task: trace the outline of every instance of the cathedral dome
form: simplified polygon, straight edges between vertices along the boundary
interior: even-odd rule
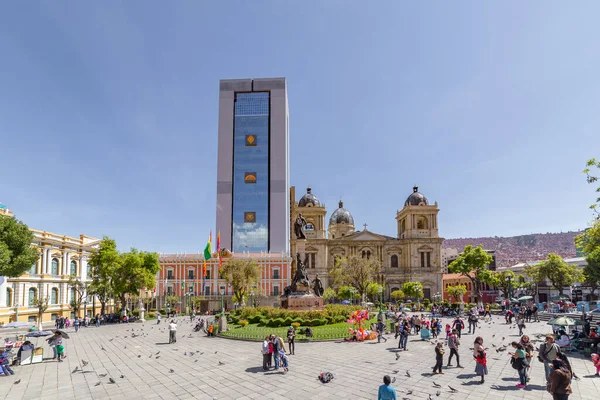
[[[428,205],[428,201],[427,199],[422,193],[418,192],[418,187],[416,186],[414,187],[413,188],[413,192],[407,199],[404,205],[405,206],[409,206]]]
[[[317,197],[313,194],[311,192],[311,188],[309,187],[306,194],[302,196],[298,203],[299,208],[300,207],[311,207],[311,206],[315,207],[319,207],[321,206],[320,202]]]
[[[334,211],[330,218],[329,222],[330,226],[337,224],[346,224],[354,226],[354,221],[352,216],[350,212],[343,208],[343,202],[340,200],[338,209]]]

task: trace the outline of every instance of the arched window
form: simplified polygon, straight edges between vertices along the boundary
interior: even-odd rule
[[[52,260],[51,267],[51,273],[53,276],[57,276],[58,274],[58,272],[59,262],[57,258],[53,258]]]
[[[29,306],[33,306],[33,304],[36,298],[36,292],[37,292],[35,288],[30,288],[28,292],[28,304]]]
[[[304,230],[308,230],[312,231],[314,230],[314,226],[313,224],[309,222],[310,223],[308,223],[304,226]]]
[[[51,304],[58,304],[58,298],[59,293],[57,288],[53,288],[51,291]]]
[[[417,224],[417,229],[428,229],[427,219],[425,217],[421,216],[422,217],[418,217]]]
[[[12,290],[9,288],[7,288],[6,291],[6,307],[12,307],[13,303],[12,298]]]
[[[398,268],[398,256],[396,255],[392,255],[391,258],[391,267],[394,268]]]
[[[37,271],[37,263],[33,263],[30,269],[29,274],[30,275],[36,275]]]
[[[77,273],[77,264],[74,260],[70,262],[70,275],[76,275]]]

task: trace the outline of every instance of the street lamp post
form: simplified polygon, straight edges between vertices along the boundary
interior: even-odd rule
[[[379,312],[380,314],[383,313],[382,304],[382,299],[383,287],[381,286],[380,285],[378,289],[379,295],[379,303],[380,301],[379,308]]]
[[[222,310],[221,315],[219,319],[219,332],[223,332],[227,330],[227,324],[224,309],[224,302],[223,297],[225,293],[225,286],[220,286],[221,302]]]
[[[145,310],[143,302],[142,295],[143,291],[141,290],[140,289],[139,297],[139,301],[138,305],[139,311],[139,319],[141,322],[145,322]]]
[[[512,276],[508,275],[506,279],[508,283],[507,294],[507,300],[508,298],[509,302],[512,297],[512,289],[511,284]]]

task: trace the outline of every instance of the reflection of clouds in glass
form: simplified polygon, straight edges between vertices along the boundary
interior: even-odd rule
[[[238,252],[248,251],[253,252],[268,251],[268,227],[265,225],[260,225],[248,223],[249,224],[239,224],[233,223],[233,251]]]

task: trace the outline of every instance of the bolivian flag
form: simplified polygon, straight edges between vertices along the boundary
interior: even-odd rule
[[[207,244],[204,250],[204,260],[203,271],[203,275],[206,276],[206,262],[211,258],[212,246],[212,232],[211,230]]]

